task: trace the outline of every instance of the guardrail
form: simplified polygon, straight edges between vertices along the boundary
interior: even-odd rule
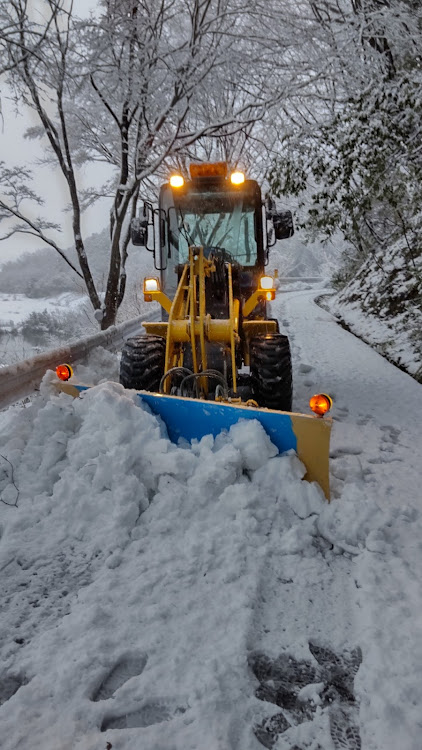
[[[141,328],[141,320],[147,319],[148,315],[143,315],[120,324],[69,345],[44,353],[10,366],[0,368],[0,410],[32,393],[39,385],[47,370],[56,368],[58,364],[65,362],[72,364],[81,361],[94,349],[99,346],[113,350],[120,350],[127,338],[138,333]]]
[[[324,277],[310,277],[312,276],[306,277],[291,277],[279,276],[278,281],[282,284],[286,284],[298,282],[311,283],[317,283],[325,281]]]

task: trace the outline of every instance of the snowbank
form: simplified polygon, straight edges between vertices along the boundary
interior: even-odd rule
[[[216,439],[208,436],[191,448],[171,445],[159,420],[140,405],[137,396],[110,382],[87,391],[79,400],[54,395],[12,415],[0,448],[11,464],[2,464],[2,497],[16,507],[1,505],[2,527],[0,563],[5,579],[2,649],[3,683],[19,688],[0,708],[4,749],[34,744],[44,748],[97,748],[101,730],[112,733],[124,725],[140,728],[147,748],[215,746],[223,737],[229,717],[224,695],[236,704],[240,699],[247,670],[245,641],[274,519],[280,516],[283,533],[302,515],[316,514],[325,506],[320,488],[302,483],[303,467],[294,455],[280,456],[258,422],[241,423]],[[109,685],[106,702],[98,699],[97,692],[108,673],[120,664],[138,665],[116,696]],[[132,730],[124,729],[119,747],[140,747]],[[280,539],[285,554],[292,553],[290,541]],[[312,530],[308,528],[300,544],[312,538]]]
[[[387,250],[367,259],[351,281],[342,290],[332,297],[325,299],[324,303],[337,318],[345,323],[351,331],[375,348],[378,352],[422,382],[422,296],[421,287],[422,257],[418,254],[413,255],[408,248],[403,248],[402,239]]]

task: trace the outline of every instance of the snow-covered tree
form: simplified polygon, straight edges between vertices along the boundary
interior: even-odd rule
[[[319,82],[293,110],[290,117],[284,112],[286,127],[279,144],[280,154],[274,161],[270,179],[276,193],[301,196],[306,218],[304,224],[312,235],[331,237],[339,228],[357,251],[348,266],[351,274],[368,253],[401,237],[410,261],[419,251],[422,230],[420,211],[422,175],[422,159],[420,145],[422,138],[420,88],[422,81],[422,8],[411,0],[339,0],[335,3],[324,0],[309,1],[314,19],[305,31],[309,40],[320,45],[327,62]]]
[[[235,97],[230,107],[206,112],[200,104],[211,88],[222,89],[229,80],[232,86],[253,61],[257,63],[254,40],[246,35],[248,6],[238,0],[118,0],[102,0],[94,14],[82,21],[75,16],[71,0],[44,0],[44,27],[37,21],[37,38],[43,39],[33,55],[34,22],[29,13],[26,0],[13,0],[8,7],[9,26],[13,28],[12,38],[2,29],[2,61],[16,100],[32,108],[38,116],[39,127],[30,129],[29,136],[41,138],[51,162],[59,166],[67,184],[72,217],[74,242],[79,267],[77,271],[83,278],[92,304],[104,329],[113,323],[124,294],[126,281],[125,266],[129,236],[129,219],[134,216],[139,195],[164,165],[186,151],[198,140],[228,128],[231,134],[247,130],[254,121],[260,120],[275,96],[262,85],[267,72],[256,65],[240,96]],[[81,226],[81,212],[90,202],[103,195],[110,195],[110,262],[104,302],[102,302],[92,276]],[[48,232],[53,227],[49,221],[30,219],[22,205],[21,196],[12,185],[0,203],[3,216],[16,216],[19,224],[12,230],[34,233],[64,254]],[[79,185],[78,166],[97,160],[110,164],[110,178],[103,188],[82,191]],[[25,181],[26,198],[40,200]],[[11,168],[6,166],[13,184]],[[20,170],[20,185],[25,184]]]

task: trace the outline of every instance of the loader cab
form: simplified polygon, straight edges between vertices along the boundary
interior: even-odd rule
[[[160,189],[158,209],[145,200],[142,215],[132,221],[132,244],[144,246],[154,254],[154,264],[160,275],[160,288],[170,298],[174,297],[184,265],[188,261],[189,246],[202,246],[206,257],[212,255],[232,264],[235,276],[237,295],[245,300],[256,290],[268,258],[269,247],[273,246],[277,240],[293,236],[293,220],[290,212],[277,212],[275,202],[269,197],[263,202],[259,185],[255,180],[246,179],[242,172],[232,172],[229,176],[226,162],[190,164],[190,180],[185,180],[181,174],[172,176]],[[265,302],[260,313],[265,317]],[[268,222],[273,225],[268,232]]]
[[[169,183],[162,186],[159,199],[160,223],[160,260],[162,288],[171,298],[176,290],[181,269],[188,259],[189,245],[203,246],[205,254],[217,253],[238,267],[239,280],[246,297],[250,294],[265,266],[265,256],[261,191],[256,181],[248,180],[235,187],[226,176],[218,178],[204,177],[190,180],[179,187],[174,187]]]

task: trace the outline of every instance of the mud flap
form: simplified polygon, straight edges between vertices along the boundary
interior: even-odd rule
[[[332,422],[330,418],[323,419],[314,416],[259,408],[248,407],[244,405],[210,401],[139,391],[138,397],[149,406],[152,412],[160,416],[166,425],[170,440],[176,444],[181,437],[189,442],[195,439],[199,440],[206,435],[211,434],[215,437],[224,430],[228,430],[241,419],[254,420],[259,421],[280,453],[293,449],[305,466],[307,471],[305,477],[306,481],[316,481],[321,487],[327,499],[330,500],[329,479],[329,445]],[[89,386],[59,382],[57,387],[75,397]]]

